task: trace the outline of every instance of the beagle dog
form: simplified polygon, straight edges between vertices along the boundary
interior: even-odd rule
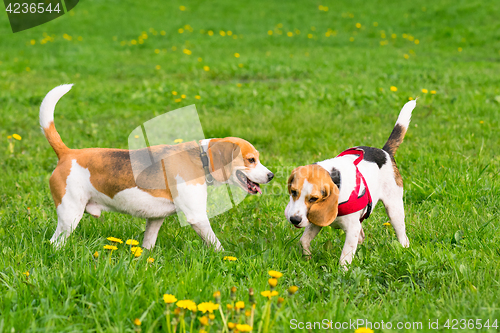
[[[115,211],[147,219],[143,243],[144,248],[151,249],[155,244],[159,230],[165,217],[180,211],[184,213],[189,224],[205,242],[219,250],[224,250],[212,229],[207,214],[207,181],[219,184],[225,183],[235,184],[251,194],[262,193],[259,184],[270,182],[274,176],[272,172],[260,163],[258,151],[248,142],[240,138],[231,137],[188,142],[175,145],[159,145],[137,150],[107,149],[103,148],[71,149],[64,144],[54,125],[54,109],[59,99],[71,89],[72,85],[61,85],[50,91],[43,100],[40,109],[40,125],[45,136],[57,155],[58,163],[50,178],[50,190],[55,203],[58,217],[57,227],[51,239],[59,247],[77,226],[85,211],[98,218],[102,211]],[[137,156],[151,156],[151,161],[157,161],[149,164]],[[136,176],[134,170],[144,170]],[[142,167],[135,165],[142,163],[148,164]]]
[[[409,101],[402,109],[391,135],[382,149],[363,146],[349,149],[334,158],[310,165],[299,167],[293,170],[288,181],[289,202],[285,210],[286,219],[297,228],[306,228],[300,240],[305,255],[311,256],[310,242],[317,236],[322,227],[330,226],[342,229],[346,235],[345,242],[340,259],[340,264],[345,270],[351,262],[358,244],[362,243],[365,237],[361,222],[370,215],[371,210],[380,199],[384,205],[398,239],[403,247],[409,247],[409,241],[405,229],[405,216],[403,202],[403,182],[394,158],[396,151],[403,140],[411,119],[411,114],[416,105],[416,101]]]

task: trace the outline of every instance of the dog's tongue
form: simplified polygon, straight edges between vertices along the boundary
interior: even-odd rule
[[[262,193],[262,192],[260,188],[259,184],[256,183],[251,181],[248,178],[248,182],[249,184],[251,189],[260,193],[261,195]]]

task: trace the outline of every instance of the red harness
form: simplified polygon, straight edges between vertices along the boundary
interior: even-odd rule
[[[361,210],[367,207],[366,213],[360,218],[360,222],[368,218],[372,210],[372,199],[365,179],[361,173],[358,168],[358,164],[363,160],[364,156],[364,150],[357,148],[350,148],[341,153],[337,157],[348,155],[360,155],[353,163],[356,169],[356,185],[348,200],[338,205],[338,216],[342,216],[350,214]],[[365,191],[360,197],[358,194],[360,189],[361,181],[362,181],[365,187]]]

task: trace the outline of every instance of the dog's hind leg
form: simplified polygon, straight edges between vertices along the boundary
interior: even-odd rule
[[[387,215],[389,216],[391,224],[395,231],[397,237],[402,246],[406,248],[409,247],[409,240],[406,234],[405,223],[405,216],[403,198],[403,188],[398,186],[396,190],[395,188],[390,194],[385,196],[381,199],[385,207]]]
[[[160,227],[161,227],[164,221],[164,217],[159,219],[147,219],[146,228],[144,235],[143,246],[144,248],[148,249],[152,249],[155,245]]]
[[[58,248],[62,246],[73,230],[75,230],[83,215],[85,208],[86,202],[84,203],[76,200],[72,200],[65,196],[63,199],[61,204],[57,207],[58,223],[55,231],[50,241],[52,243]]]

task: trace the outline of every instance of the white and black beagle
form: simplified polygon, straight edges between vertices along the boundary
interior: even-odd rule
[[[358,244],[362,243],[364,239],[364,234],[361,223],[368,215],[380,199],[383,203],[399,241],[403,247],[409,247],[409,241],[405,229],[405,217],[403,201],[403,182],[394,159],[394,155],[397,149],[402,142],[410,122],[412,112],[416,105],[416,101],[410,101],[403,107],[393,130],[388,140],[382,149],[363,146],[349,149],[334,158],[294,169],[288,181],[288,189],[290,196],[290,200],[285,210],[285,217],[297,228],[306,228],[300,241],[305,255],[311,255],[310,244],[320,231],[322,227],[330,226],[344,230],[346,237],[339,264],[345,269],[351,262]]]
[[[207,214],[207,179],[216,183],[230,183],[238,185],[250,194],[262,193],[258,184],[270,182],[274,176],[272,172],[260,163],[258,151],[248,142],[240,138],[231,137],[188,142],[175,145],[160,145],[138,150],[107,149],[103,148],[71,149],[64,144],[54,125],[54,109],[59,99],[71,89],[72,85],[61,85],[50,91],[43,100],[40,110],[40,124],[44,134],[60,160],[50,178],[50,189],[57,209],[58,225],[50,241],[60,246],[76,227],[85,211],[98,218],[102,211],[116,211],[147,219],[143,247],[150,249],[154,246],[164,218],[180,210],[184,213],[188,222],[204,241],[218,250],[223,249],[212,229]],[[133,154],[154,156],[154,161],[159,161],[149,166],[135,178],[133,163],[140,163],[140,159],[130,159]]]

